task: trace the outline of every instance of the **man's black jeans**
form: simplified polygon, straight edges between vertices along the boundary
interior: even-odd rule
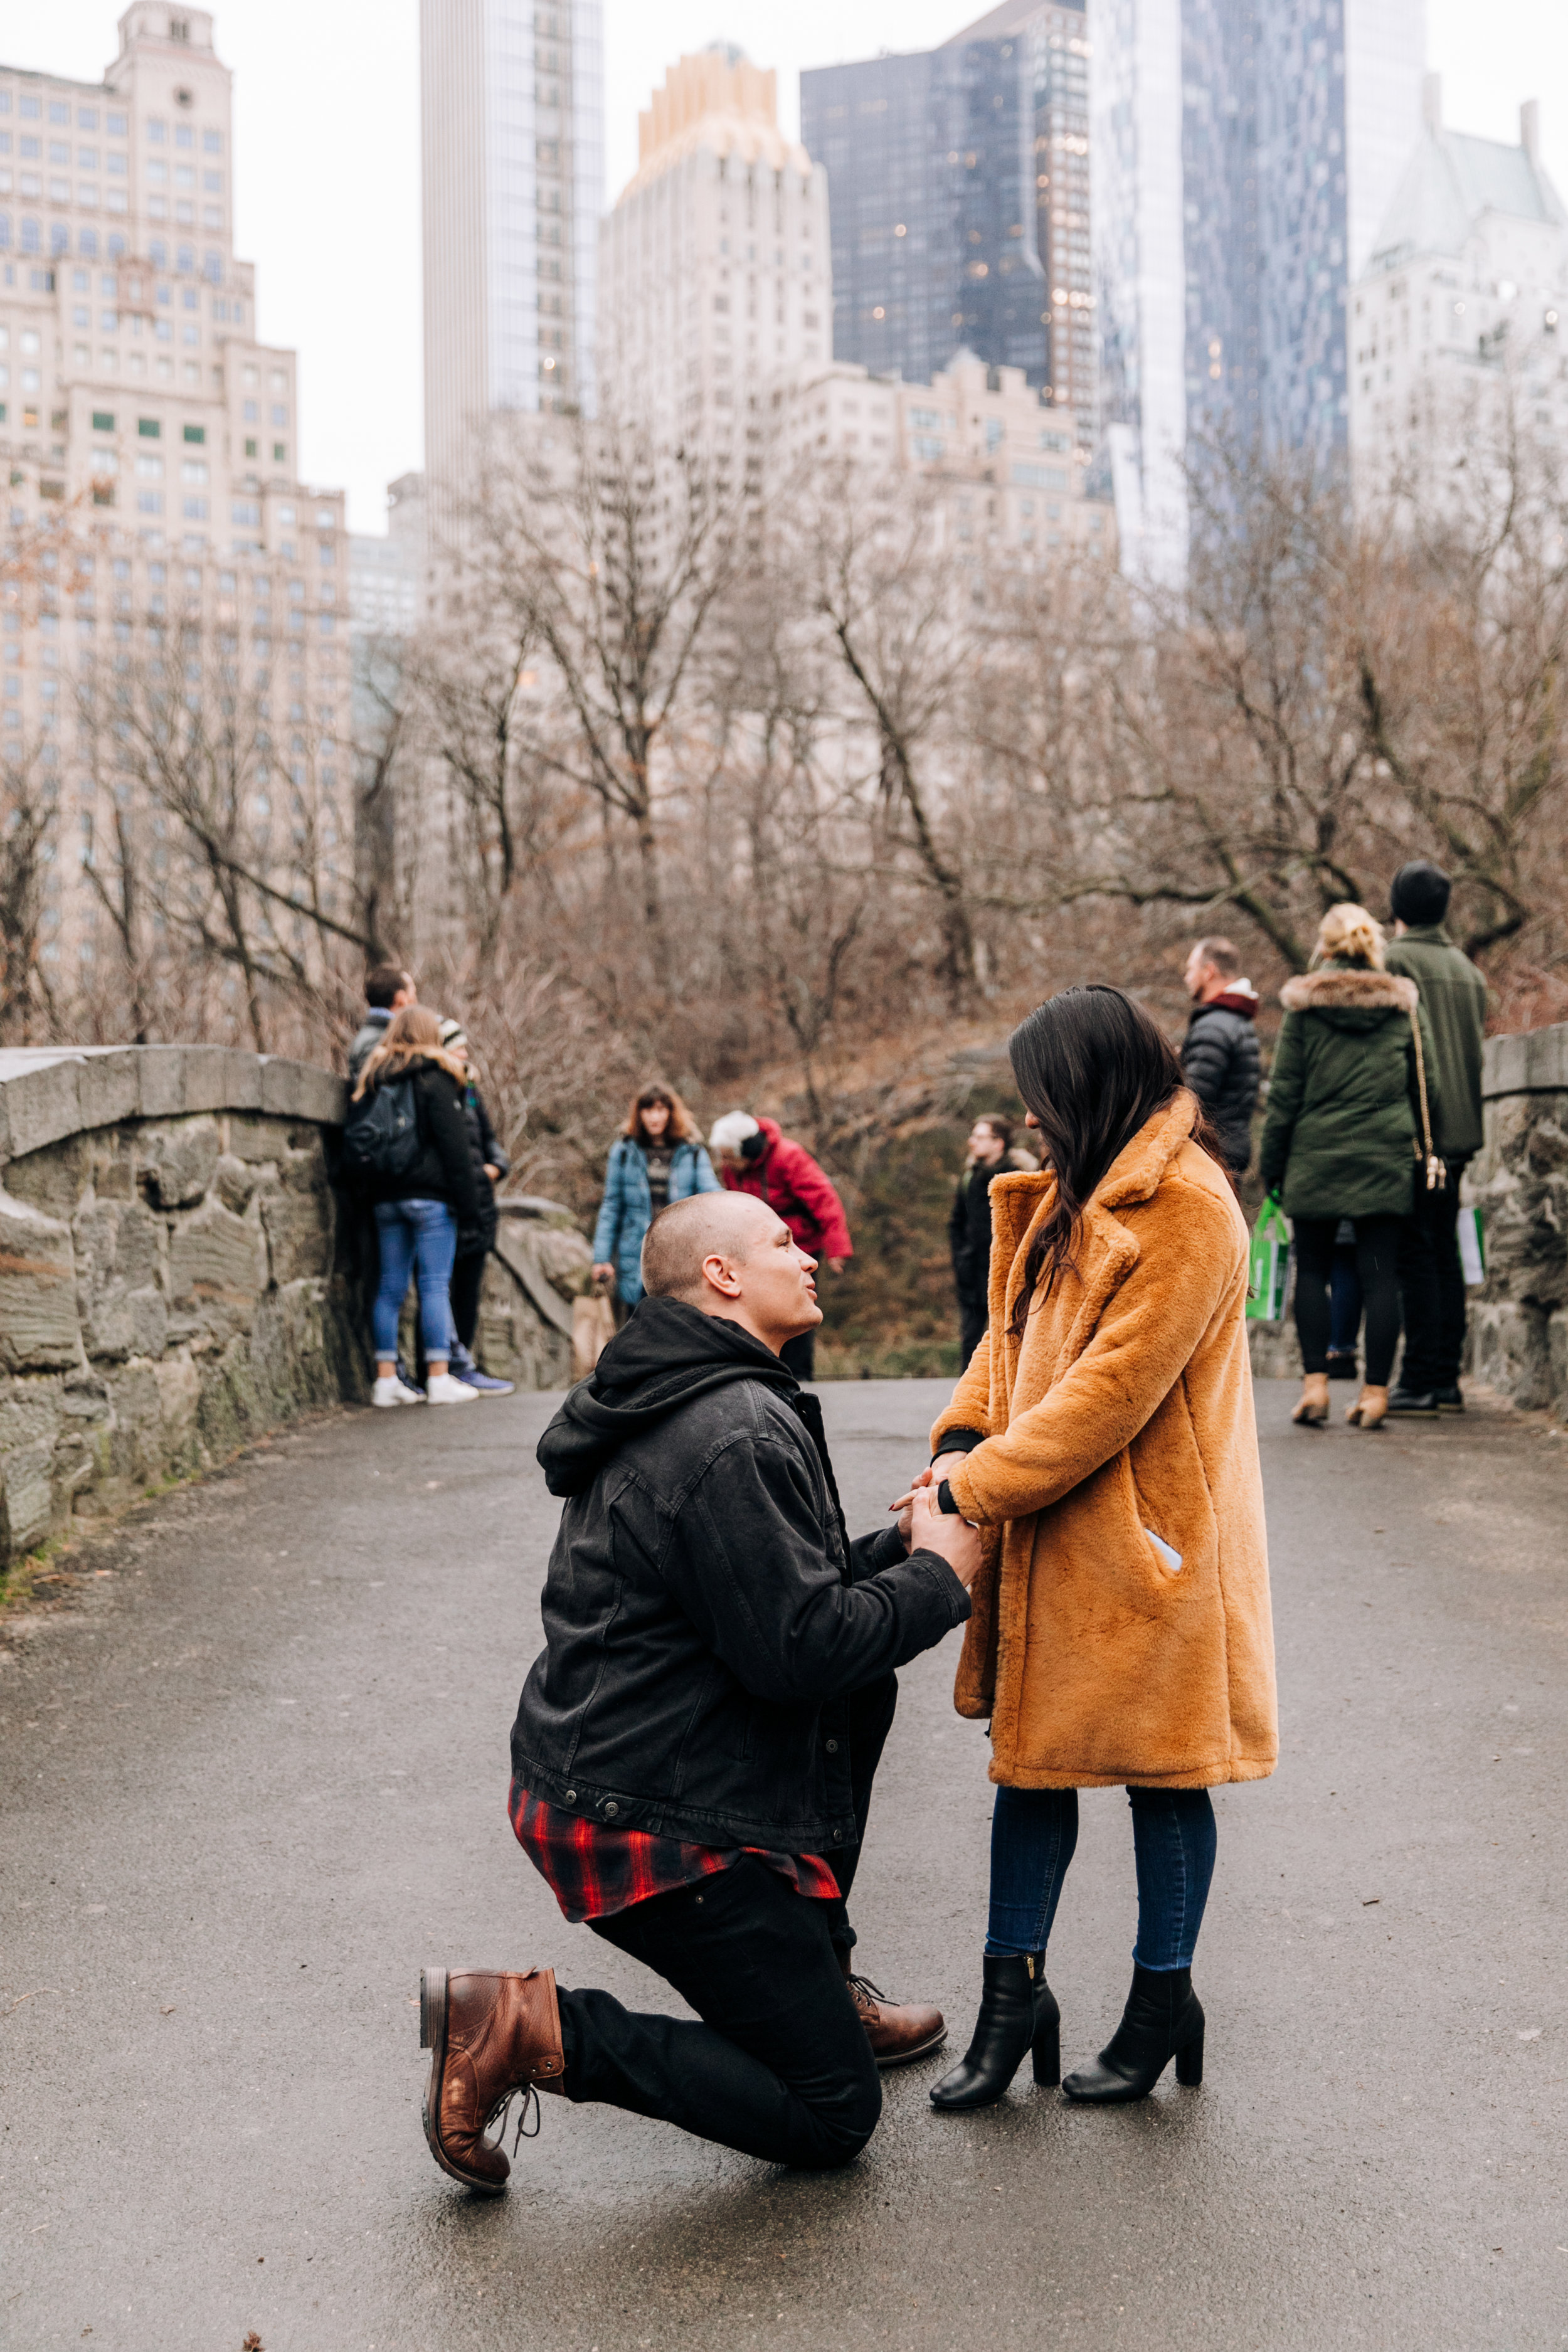
[[[847,1855],[830,1857],[842,1894],[838,1904],[801,1896],[785,1879],[756,1857],[592,1924],[595,1932],[662,1977],[698,2014],[700,2023],[625,2009],[612,1995],[595,1990],[559,1990],[566,2065],[562,2089],[574,2101],[604,2103],[677,2124],[694,2134],[767,2161],[805,2168],[826,2168],[850,2162],[869,2139],[880,2114],[881,2095],[876,2061],[845,1982],[844,1958],[855,1940],[844,1908],[861,1850],[858,1843]],[[874,1775],[897,1701],[892,1676],[853,1697],[850,1713],[852,1782],[858,1826],[863,1842]]]
[[[1413,1213],[1402,1230],[1398,1266],[1405,1329],[1405,1349],[1400,1376],[1402,1387],[1420,1394],[1458,1384],[1466,1333],[1467,1298],[1457,1234],[1460,1184],[1467,1160],[1448,1161],[1447,1183],[1441,1190],[1427,1192],[1422,1173],[1417,1173]]]

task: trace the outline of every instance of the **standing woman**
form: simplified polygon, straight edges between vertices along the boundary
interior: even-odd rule
[[[463,1108],[480,1210],[477,1223],[460,1223],[449,1293],[454,1337],[450,1361],[453,1376],[481,1394],[510,1395],[515,1383],[480,1370],[474,1356],[484,1272],[500,1228],[494,1185],[510,1171],[510,1160],[499,1141],[479,1088],[466,1033],[458,1021],[445,1018],[440,1024],[441,1045],[465,1069]]]
[[[364,1066],[352,1098],[357,1102],[384,1087],[409,1082],[415,1122],[414,1148],[408,1166],[399,1173],[374,1172],[367,1179],[380,1243],[380,1281],[372,1314],[377,1373],[371,1402],[379,1407],[419,1402],[418,1391],[405,1387],[396,1376],[397,1326],[411,1270],[416,1270],[422,1340],[428,1370],[426,1398],[432,1404],[476,1402],[476,1391],[452,1376],[448,1369],[453,1338],[449,1292],[459,1222],[477,1223],[482,1208],[463,1108],[467,1067],[443,1048],[437,1014],[414,1003],[397,1011]]]
[[[595,1274],[604,1279],[614,1276],[620,1301],[629,1310],[642,1297],[640,1257],[643,1240],[654,1215],[670,1202],[697,1193],[721,1191],[699,1129],[679,1096],[659,1084],[645,1087],[632,1101],[624,1130],[612,1147],[608,1159],[605,1192],[594,1239]]]
[[[1433,1039],[1415,982],[1385,971],[1383,929],[1365,908],[1347,902],[1323,916],[1309,973],[1289,980],[1279,994],[1285,1011],[1272,1071],[1260,1156],[1260,1178],[1290,1219],[1296,1265],[1295,1315],[1306,1378],[1292,1420],[1310,1426],[1328,1420],[1331,1318],[1330,1292],[1336,1234],[1342,1219],[1351,1220],[1364,1309],[1364,1384],[1345,1419],[1367,1430],[1380,1426],[1388,1410],[1388,1385],[1401,1324],[1398,1260],[1403,1221],[1411,1214],[1415,1183],[1425,1184],[1438,1080]]]
[[[931,2094],[939,2109],[973,2108],[999,2100],[1031,2048],[1037,2082],[1058,2080],[1059,2013],[1045,1979],[1045,1948],[1077,1838],[1079,1788],[1124,1785],[1131,1801],[1139,1901],[1132,1983],[1121,2023],[1096,2062],[1066,2078],[1068,2097],[1094,2104],[1142,2098],[1173,2056],[1181,2083],[1201,2080],[1204,2018],[1190,1975],[1216,1850],[1210,1786],[1268,1777],[1278,1759],[1277,1719],[1264,1516],[1245,1323],[1248,1241],[1229,1176],[1170,1044],[1148,1014],[1119,989],[1069,989],[1030,1014],[1009,1040],[1014,1076],[1047,1164],[994,1182],[988,1329],[931,1438],[940,1502],[988,1533],[954,1692],[959,1713],[990,1720],[994,1801],[983,2002],[968,2053]]]

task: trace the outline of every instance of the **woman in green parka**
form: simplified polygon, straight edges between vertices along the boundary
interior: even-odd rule
[[[1411,1213],[1415,1183],[1426,1181],[1422,1078],[1429,1114],[1436,1110],[1436,1066],[1432,1036],[1414,983],[1385,971],[1383,929],[1363,907],[1342,903],[1324,916],[1308,973],[1289,981],[1279,994],[1285,1013],[1272,1071],[1260,1158],[1261,1180],[1290,1218],[1296,1265],[1295,1314],[1305,1373],[1303,1394],[1291,1418],[1306,1425],[1324,1423],[1329,1410],[1330,1279],[1336,1228],[1344,1217],[1352,1222],[1365,1316],[1365,1381],[1345,1418],[1363,1429],[1379,1427],[1387,1411],[1389,1378],[1401,1326],[1397,1264],[1401,1222]]]

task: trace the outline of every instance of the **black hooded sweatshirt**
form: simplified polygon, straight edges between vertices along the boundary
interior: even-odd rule
[[[551,1492],[567,1498],[542,1600],[546,1643],[522,1691],[511,1740],[514,1785],[588,1819],[706,1844],[754,1844],[775,1852],[830,1853],[855,1842],[847,1698],[937,1643],[969,1614],[969,1597],[947,1563],[931,1551],[909,1554],[892,1527],[848,1544],[822,1433],[820,1407],[768,1349],[736,1325],[663,1297],[644,1299],[552,1422],[537,1449]]]

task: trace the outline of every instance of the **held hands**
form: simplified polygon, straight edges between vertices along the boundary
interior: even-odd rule
[[[982,1565],[982,1538],[978,1529],[958,1516],[942,1513],[938,1504],[936,1486],[928,1480],[915,1488],[908,1503],[910,1524],[908,1539],[911,1549],[934,1552],[947,1562],[967,1591]]]

